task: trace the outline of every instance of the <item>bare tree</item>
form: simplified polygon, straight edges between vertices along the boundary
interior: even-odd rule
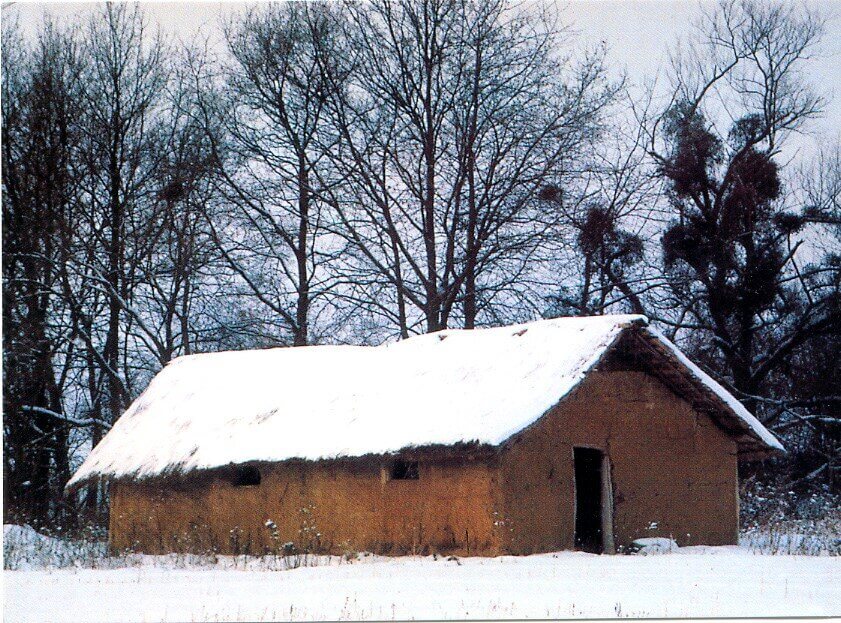
[[[608,130],[593,143],[586,158],[580,160],[581,174],[576,182],[563,188],[551,184],[541,190],[540,198],[560,212],[569,237],[567,243],[555,259],[546,262],[558,280],[546,287],[557,291],[549,295],[548,315],[597,315],[617,311],[652,315],[655,309],[647,294],[663,284],[656,266],[652,271],[649,246],[645,242],[659,227],[658,205],[661,198],[661,186],[647,151],[646,117],[651,103],[650,98],[643,105],[626,98],[617,103],[611,116],[616,118]]]
[[[651,136],[650,151],[667,183],[674,219],[663,235],[663,257],[675,314],[663,319],[681,329],[709,335],[708,347],[698,353],[716,366],[718,361],[736,394],[752,409],[758,409],[768,424],[776,424],[783,412],[773,406],[771,381],[797,351],[814,337],[837,333],[840,321],[836,286],[801,267],[808,216],[796,193],[785,191],[786,180],[778,158],[786,137],[818,114],[822,101],[801,78],[800,67],[811,57],[823,28],[820,18],[801,7],[744,1],[724,1],[705,15],[690,53],[675,56],[675,95],[669,111],[661,117]]]
[[[5,506],[23,514],[22,519],[40,525],[54,520],[65,524],[69,518],[60,502],[62,483],[70,476],[69,451],[69,418],[64,414],[65,394],[74,337],[64,321],[64,307],[55,292],[58,279],[55,267],[62,257],[62,240],[69,233],[61,229],[77,191],[71,164],[80,89],[78,54],[73,36],[47,21],[33,48],[28,47],[12,22],[4,22],[2,104],[3,220],[4,476]]]
[[[138,266],[140,273],[131,312],[141,326],[138,337],[149,351],[154,353],[153,372],[177,354],[188,355],[212,342],[214,338],[200,334],[199,325],[207,322],[206,313],[199,309],[220,285],[215,277],[222,264],[205,217],[211,209],[213,191],[213,154],[205,133],[195,118],[195,103],[192,90],[187,84],[189,73],[180,70],[170,86],[166,111],[162,122],[168,125],[165,142],[160,146],[161,154],[151,183],[154,190],[153,200],[160,230],[153,247]]]
[[[558,219],[538,207],[536,192],[549,180],[563,177],[564,169],[598,125],[599,113],[615,93],[605,81],[600,55],[589,57],[570,71],[571,61],[557,55],[564,36],[547,17],[519,11],[501,2],[480,4],[431,0],[422,3],[382,2],[348,7],[351,46],[351,87],[333,91],[342,98],[332,100],[333,123],[340,134],[342,148],[331,151],[336,166],[350,183],[331,198],[339,219],[338,233],[348,240],[353,261],[353,301],[396,326],[403,337],[416,330],[433,331],[447,326],[457,317],[465,327],[474,327],[481,314],[488,321],[505,308],[528,269],[539,242],[549,240]]]
[[[83,132],[84,140],[85,191],[81,199],[87,211],[89,243],[101,252],[92,253],[77,267],[87,286],[103,294],[108,309],[102,346],[92,344],[99,369],[104,378],[107,419],[112,422],[118,418],[130,397],[128,388],[131,381],[124,373],[128,327],[139,321],[129,313],[132,291],[137,283],[137,267],[144,260],[158,233],[157,216],[149,207],[152,202],[147,195],[160,155],[157,147],[161,138],[155,116],[167,79],[164,57],[165,47],[159,35],[149,35],[143,15],[137,7],[107,4],[89,23],[85,44],[89,60],[85,76]]]
[[[225,73],[224,92],[202,100],[204,122],[212,141],[220,182],[218,187],[229,207],[226,215],[219,214],[209,223],[219,249],[248,294],[260,303],[276,318],[294,345],[305,345],[313,339],[311,328],[313,317],[322,311],[328,287],[326,273],[321,267],[338,253],[325,235],[324,203],[319,199],[319,185],[330,178],[320,137],[324,132],[324,110],[329,93],[338,77],[329,75],[332,66],[331,47],[338,34],[337,15],[328,5],[315,3],[272,5],[249,10],[226,28],[228,47],[232,60]]]
[[[62,225],[77,234],[63,239],[61,264],[56,263],[61,292],[75,336],[85,346],[79,356],[79,373],[88,395],[77,400],[77,408],[84,408],[93,443],[97,442],[106,428],[118,418],[133,395],[132,385],[138,378],[138,353],[134,343],[137,328],[148,335],[147,324],[132,302],[142,266],[160,234],[159,211],[151,193],[165,128],[158,121],[161,99],[169,75],[164,60],[166,49],[160,36],[150,36],[142,14],[136,6],[108,4],[93,14],[81,39],[84,63],[80,75],[85,87],[79,91],[79,113],[73,124],[79,134],[74,146],[73,173],[80,187],[74,197],[74,211]],[[92,486],[87,498],[91,511],[99,507],[99,492]]]
[[[838,486],[838,474],[841,469],[841,396],[837,390],[841,385],[841,252],[841,145],[836,143],[834,147],[822,150],[813,161],[801,167],[792,183],[796,195],[800,200],[811,235],[808,242],[811,253],[792,259],[792,267],[797,284],[811,301],[819,300],[829,314],[835,313],[836,323],[827,331],[815,333],[794,350],[786,364],[773,373],[774,395],[769,405],[773,417],[779,421],[778,430],[800,432],[798,437],[808,443],[798,445],[798,453],[804,458],[793,475],[801,484],[822,479],[834,492]]]

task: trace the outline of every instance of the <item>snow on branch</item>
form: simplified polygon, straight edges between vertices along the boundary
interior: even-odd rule
[[[90,418],[80,419],[71,417],[43,407],[36,406],[24,405],[21,410],[49,416],[79,427],[98,425],[105,427],[106,429],[110,429],[111,425],[103,420],[95,418]]]

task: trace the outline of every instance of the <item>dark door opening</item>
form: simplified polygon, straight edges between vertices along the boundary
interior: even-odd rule
[[[576,499],[575,514],[575,547],[586,552],[597,553],[603,553],[602,490],[602,475],[603,453],[595,449],[575,447],[574,452],[574,466]]]

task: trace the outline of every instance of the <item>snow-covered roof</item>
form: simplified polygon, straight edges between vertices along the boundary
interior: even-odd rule
[[[672,354],[700,384],[719,399],[717,403],[759,447],[782,450],[782,446],[733,396],[688,360],[669,340],[648,326],[646,317],[626,315],[545,320],[500,328],[469,330],[447,330],[377,347],[319,346],[201,354],[176,358],[161,371],[90,454],[68,484],[69,489],[93,478],[144,478],[255,461],[312,460],[391,453],[407,447],[470,442],[498,445],[537,420],[567,395],[603,357],[626,330],[642,331]]]

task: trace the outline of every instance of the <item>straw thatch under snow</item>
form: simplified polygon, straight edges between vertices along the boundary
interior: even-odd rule
[[[93,478],[145,478],[254,461],[313,460],[391,453],[407,447],[466,442],[499,445],[538,419],[561,400],[595,367],[627,331],[641,337],[687,384],[706,396],[717,420],[727,431],[737,431],[740,450],[783,450],[779,442],[734,397],[691,362],[641,316],[606,316],[547,320],[493,329],[441,331],[378,347],[319,346],[193,355],[172,360],[156,377],[96,447],[70,481],[69,489]]]

